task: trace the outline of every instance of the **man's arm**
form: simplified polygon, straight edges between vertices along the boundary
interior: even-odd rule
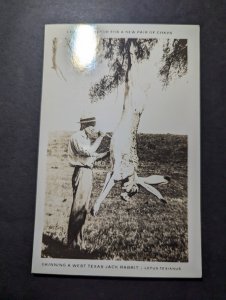
[[[108,151],[101,153],[97,154],[96,159],[97,160],[99,160],[109,155],[110,153],[110,151]]]
[[[72,147],[81,155],[89,157],[96,157],[98,154],[97,155],[96,151],[100,145],[102,140],[104,136],[104,134],[101,134],[95,141],[92,145],[88,146],[83,144],[83,141],[81,140],[77,137],[75,139],[75,136],[71,142]]]
[[[101,143],[104,136],[105,135],[100,135],[90,147],[90,153],[92,153],[91,156],[97,156],[98,154],[97,155],[96,151],[99,147]]]

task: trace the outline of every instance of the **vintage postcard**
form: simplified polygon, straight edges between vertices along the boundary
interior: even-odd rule
[[[45,25],[45,32],[42,95],[35,225],[32,273],[103,276],[198,278],[202,276],[201,261],[200,204],[200,81],[199,26],[195,25],[98,24],[67,24],[63,25]]]

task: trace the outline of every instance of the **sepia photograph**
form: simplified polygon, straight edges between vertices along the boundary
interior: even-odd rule
[[[35,230],[32,272],[77,275],[126,276],[153,277],[201,277],[200,219],[199,128],[199,30],[198,26],[112,24],[98,25],[47,25],[45,31],[42,98]]]

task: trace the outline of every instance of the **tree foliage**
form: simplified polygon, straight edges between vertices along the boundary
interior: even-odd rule
[[[165,43],[163,47],[162,66],[159,72],[161,81],[162,81],[164,86],[168,86],[168,85],[173,78],[174,77],[182,77],[187,71],[187,40],[185,39],[174,39],[172,42],[168,39],[166,43]]]
[[[137,39],[110,38],[106,39],[102,39],[100,46],[106,60],[108,61],[109,73],[103,76],[98,83],[96,83],[90,88],[89,95],[92,102],[95,102],[102,99],[114,89],[124,82],[128,82],[128,75],[132,65],[132,60],[137,63],[150,59],[151,51],[158,41],[157,39]],[[162,81],[164,86],[167,86],[172,78],[176,75],[180,77],[184,75],[187,71],[187,40],[180,40],[176,39],[172,40],[168,39],[163,47],[163,53],[161,61],[162,65],[159,71],[160,79]]]

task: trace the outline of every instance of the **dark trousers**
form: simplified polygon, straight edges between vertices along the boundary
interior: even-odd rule
[[[76,166],[72,177],[73,199],[69,220],[68,231],[68,245],[73,248],[77,246],[80,248],[83,248],[83,230],[86,219],[88,209],[91,195],[93,179],[92,169],[85,167]]]

